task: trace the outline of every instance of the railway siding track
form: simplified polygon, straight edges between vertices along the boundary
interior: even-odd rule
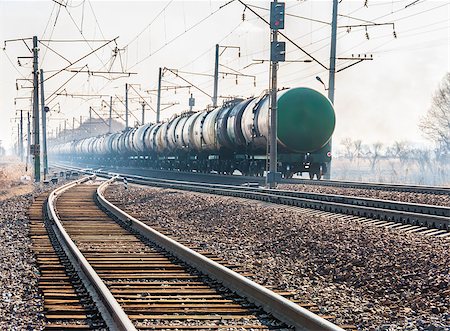
[[[100,186],[83,184],[88,178],[60,187],[50,194],[47,206],[53,228],[57,229],[57,239],[63,242],[64,250],[95,303],[109,328],[114,330],[155,329],[234,329],[286,329],[286,324],[298,330],[343,330],[337,326],[278,294],[255,283],[220,263],[211,260],[194,250],[190,249],[150,228],[119,209],[106,200],[102,193],[113,180],[106,182]],[[106,214],[96,203],[107,209]]]
[[[314,180],[299,178],[292,178],[290,179],[282,179],[280,184],[298,184],[335,187],[344,188],[365,189],[417,193],[441,195],[450,194],[450,187],[419,185],[413,185],[386,183],[360,182],[350,181],[326,180]],[[265,184],[265,177],[251,176],[221,175],[217,174],[197,173],[175,170],[177,171],[154,169],[148,169],[128,167],[126,176],[146,172],[146,176],[159,178],[184,180],[195,177],[195,180],[201,182],[225,183],[237,185],[253,182],[263,185]],[[83,165],[86,167],[96,167],[99,165]],[[74,167],[68,164],[61,164],[65,167]],[[112,167],[110,171],[116,171]]]
[[[430,228],[441,230],[442,234],[450,230],[450,207],[428,205],[376,199],[372,199],[348,196],[280,190],[271,190],[262,188],[183,181],[154,178],[116,173],[109,173],[102,171],[94,171],[97,176],[108,178],[117,177],[122,179],[126,177],[128,182],[138,184],[184,190],[246,198],[268,202],[318,210],[335,213],[345,214],[365,218],[377,219],[383,221]],[[68,167],[80,171],[83,169]],[[92,173],[92,171],[83,171],[87,173]]]
[[[450,227],[450,208],[375,199],[358,198],[346,196],[332,195],[276,190],[237,186],[184,182],[168,180],[149,178],[138,176],[125,176],[129,182],[146,185],[216,194],[245,198],[286,205],[319,210],[330,212],[377,219],[384,221],[390,221],[399,223],[426,227],[440,229],[444,231],[448,231]],[[101,174],[101,176],[111,177],[111,174]]]
[[[380,183],[362,182],[346,181],[328,180],[324,180],[316,181],[318,180],[300,179],[283,179],[281,183],[288,184],[302,184],[322,186],[338,187],[345,188],[368,189],[391,191],[404,192],[420,193],[429,194],[450,194],[450,188],[446,187],[435,186],[419,185],[412,185]]]

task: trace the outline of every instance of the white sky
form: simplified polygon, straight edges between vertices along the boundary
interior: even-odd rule
[[[3,48],[5,39],[38,37],[43,40],[79,39],[84,42],[72,43],[42,42],[73,62],[102,43],[86,42],[82,39],[111,39],[118,36],[117,47],[123,50],[114,62],[111,70],[137,72],[130,77],[112,80],[80,73],[62,88],[68,93],[104,95],[104,99],[109,101],[109,95],[124,97],[124,83],[137,84],[135,88],[156,109],[156,96],[146,94],[145,90],[154,90],[157,85],[158,67],[164,67],[207,74],[213,74],[214,44],[240,46],[240,58],[236,49],[227,49],[220,57],[221,71],[228,72],[235,70],[248,75],[256,75],[256,87],[253,78],[243,77],[225,76],[219,80],[219,96],[247,96],[258,95],[268,87],[268,63],[253,65],[244,69],[254,59],[269,59],[269,28],[247,9],[242,22],[243,7],[237,0],[219,10],[226,1],[177,1],[169,2],[137,1],[69,1],[66,8],[51,1],[0,1],[0,40]],[[345,137],[361,139],[366,143],[378,141],[388,144],[396,140],[424,142],[417,125],[430,104],[432,95],[445,73],[450,70],[450,2],[422,0],[406,8],[414,0],[398,1],[367,1],[368,7],[364,6],[364,0],[344,0],[339,5],[339,14],[379,23],[395,23],[396,40],[393,35],[393,27],[389,25],[368,28],[368,40],[364,28],[338,29],[338,57],[348,57],[354,54],[373,54],[374,60],[361,63],[337,74],[335,100],[337,123],[334,139],[336,145]],[[7,43],[5,50],[0,50],[0,108],[3,119],[0,123],[0,138],[6,146],[17,139],[16,109],[30,109],[30,101],[25,99],[14,101],[14,97],[28,97],[31,93],[31,89],[21,88],[16,92],[16,78],[30,78],[31,62],[25,58],[18,67],[17,56],[30,56],[29,52],[23,42]],[[284,33],[328,67],[329,57],[330,25],[287,15]],[[279,71],[279,87],[307,86],[326,93],[314,77],[318,74],[328,86],[328,74],[318,63],[291,62],[282,64]],[[49,131],[63,124],[64,119],[69,119],[68,127],[72,125],[72,117],[88,116],[89,105],[100,112],[101,98],[83,99],[60,96],[48,104],[53,110],[50,116]],[[190,92],[196,97],[196,109],[202,109],[211,102],[210,98],[198,90],[192,88],[164,91],[162,100],[164,104],[180,102],[162,112],[162,120],[186,109]],[[288,1],[286,7],[289,14],[331,22],[331,1]],[[105,70],[110,67],[114,47],[113,43],[71,67],[75,70],[87,65],[90,70]],[[69,63],[40,44],[40,64],[48,77]],[[185,78],[208,94],[212,94],[213,77],[183,74]],[[75,73],[63,72],[48,80],[45,86],[47,98]],[[308,57],[287,41],[287,60],[304,60]],[[188,85],[173,75],[165,74],[163,86]],[[337,25],[354,25],[362,22],[341,15]],[[131,99],[130,108],[139,120],[141,107],[137,99]],[[114,108],[123,113],[125,107],[116,99]],[[343,59],[337,63],[338,69],[352,63]],[[269,2],[252,2],[253,5],[269,8]],[[154,121],[155,113],[149,110],[145,119]],[[269,12],[259,9],[254,9],[267,18]],[[31,86],[25,81],[19,81],[18,86]],[[134,90],[130,90],[130,98],[138,97]]]

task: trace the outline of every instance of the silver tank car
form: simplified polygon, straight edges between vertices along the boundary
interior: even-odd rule
[[[94,154],[102,155],[109,154],[127,155],[145,153],[176,153],[180,151],[206,152],[216,152],[225,149],[232,151],[243,151],[248,144],[253,149],[263,150],[266,146],[267,142],[269,119],[269,99],[267,95],[245,100],[237,99],[212,110],[183,114],[163,123],[145,125],[119,133],[83,139],[69,144],[62,144],[52,150],[59,154],[89,155]],[[306,153],[318,150],[324,146],[330,138],[334,130],[335,120],[334,110],[328,99],[319,92],[306,88],[295,88],[282,91],[278,93],[278,143],[288,151]]]

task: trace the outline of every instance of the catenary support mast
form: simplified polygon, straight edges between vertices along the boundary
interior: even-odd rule
[[[41,99],[41,105],[42,127],[42,134],[43,156],[44,178],[45,180],[46,178],[47,173],[48,175],[48,168],[47,147],[47,130],[46,125],[47,127],[46,118],[45,96],[44,91],[44,72],[42,68],[40,71]]]
[[[331,38],[330,57],[329,76],[328,93],[328,97],[333,105],[334,103],[335,82],[335,78],[336,68],[335,69],[336,62],[336,53],[337,31],[337,26],[338,4],[338,0],[333,0],[332,20],[331,31]],[[327,172],[324,177],[326,179],[331,179],[331,169],[332,165],[330,160],[328,167]],[[328,143],[328,149],[332,156],[332,139]]]
[[[34,171],[34,178],[35,182],[40,182],[40,150],[39,125],[39,87],[39,82],[38,75],[39,77],[38,66],[38,40],[37,36],[33,36],[33,88],[34,86],[33,93],[33,139]]]

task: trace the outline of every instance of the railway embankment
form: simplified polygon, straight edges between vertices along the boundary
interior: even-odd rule
[[[271,206],[246,200],[164,189],[132,187],[126,190],[120,185],[114,185],[108,190],[107,197],[120,202],[119,206],[150,225],[170,232],[173,236],[185,238],[195,245],[202,245],[207,249],[232,262],[241,264],[254,273],[258,282],[296,292],[297,297],[315,302],[323,313],[338,316],[337,324],[356,324],[360,330],[449,330],[450,323],[450,240],[402,233],[389,229],[366,226],[354,221],[346,221],[345,216],[325,217],[313,216],[304,211]]]

